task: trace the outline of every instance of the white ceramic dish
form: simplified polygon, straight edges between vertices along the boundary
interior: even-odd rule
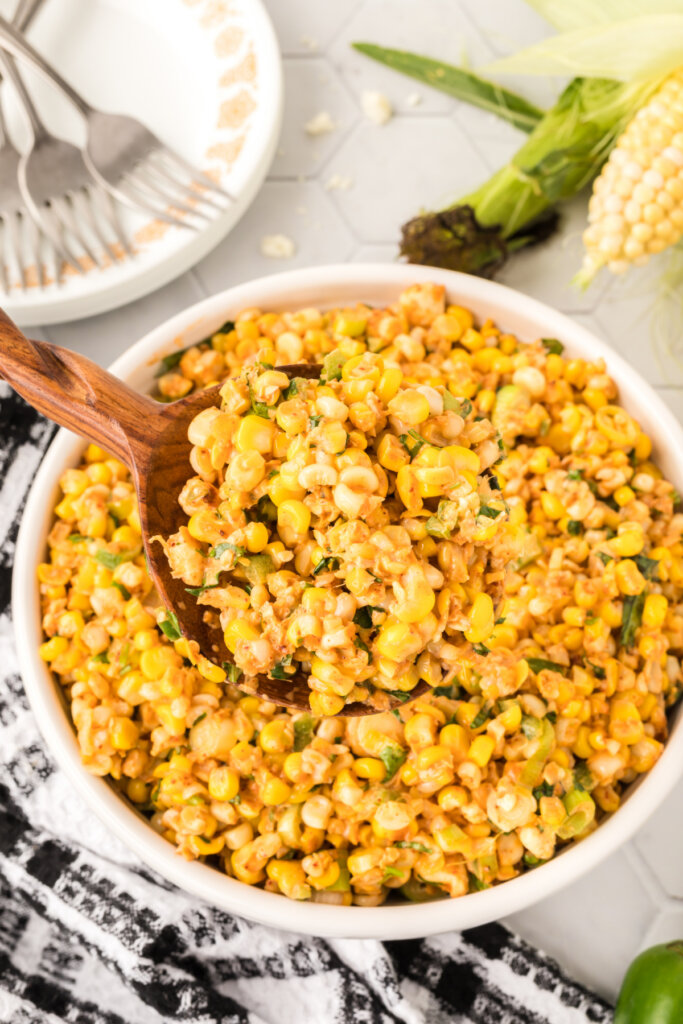
[[[532,872],[488,890],[457,899],[419,905],[397,905],[374,908],[339,907],[310,903],[293,904],[284,897],[242,884],[198,862],[186,863],[104,780],[89,775],[82,766],[72,727],[49,671],[36,652],[42,638],[35,566],[42,560],[60,473],[77,462],[84,442],[62,430],[51,447],[36,478],[28,500],[17,545],[13,590],[13,609],[20,664],[26,689],[43,736],[59,763],[95,813],[150,866],[187,891],[226,910],[269,925],[320,936],[404,939],[475,926],[520,910],[576,880],[624,843],[664,798],[683,773],[683,717],[679,714],[660,762],[631,791],[620,810],[588,838]],[[335,266],[298,270],[246,283],[201,302],[168,321],[134,345],[112,365],[113,372],[141,390],[150,387],[158,357],[202,338],[245,306],[272,309],[342,305],[361,299],[378,305],[392,302],[404,286],[418,280],[435,280],[446,285],[450,299],[464,304],[482,317],[489,316],[525,341],[547,336],[562,339],[569,353],[591,358],[604,357],[620,389],[621,401],[653,438],[657,462],[679,490],[683,490],[683,430],[656,394],[624,361],[590,333],[544,305],[500,285],[464,275],[422,267],[368,264]]]
[[[199,231],[170,227],[146,215],[118,206],[126,237],[132,240],[137,255],[101,269],[92,266],[83,276],[70,272],[61,285],[53,283],[40,290],[35,272],[29,272],[30,286],[22,293],[15,268],[9,268],[15,284],[1,304],[18,324],[47,324],[90,316],[139,298],[187,270],[209,252],[238,221],[259,189],[274,155],[282,115],[282,80],[280,56],[272,24],[260,0],[232,0],[228,3],[157,0],[60,0],[43,6],[29,32],[30,41],[92,102],[103,109],[134,115],[191,162],[214,176],[236,201]],[[26,80],[49,129],[73,142],[82,142],[83,128],[79,117],[59,93],[29,69]],[[22,114],[9,88],[2,91],[10,130],[20,147],[27,134]],[[16,0],[0,0],[0,14],[11,16]]]

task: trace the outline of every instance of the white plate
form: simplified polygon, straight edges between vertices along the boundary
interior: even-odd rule
[[[36,567],[43,559],[60,477],[65,468],[78,464],[85,442],[62,429],[47,454],[33,484],[23,516],[14,562],[12,606],[19,663],[24,685],[43,737],[60,765],[89,806],[143,861],[170,881],[211,904],[264,924],[317,936],[406,939],[477,926],[521,910],[577,880],[625,843],[675,786],[683,773],[683,713],[677,712],[665,750],[653,769],[630,787],[620,809],[585,839],[533,871],[481,892],[426,904],[403,904],[369,908],[335,906],[310,902],[293,903],[283,896],[242,883],[199,861],[187,862],[102,778],[89,774],[83,766],[73,727],[54,679],[37,652],[43,637]],[[351,264],[300,269],[248,282],[202,301],[162,324],[122,355],[111,367],[114,373],[142,392],[150,391],[160,357],[202,339],[241,309],[255,307],[267,310],[345,306],[361,300],[381,307],[394,301],[401,290],[415,281],[435,281],[446,285],[450,301],[464,304],[482,319],[489,317],[527,342],[543,336],[562,339],[569,354],[586,359],[603,359],[619,388],[620,400],[652,438],[656,461],[679,490],[683,489],[683,430],[659,396],[620,356],[582,327],[552,309],[514,290],[479,278],[428,267],[393,264]]]
[[[273,156],[278,137],[282,110],[282,81],[280,57],[274,31],[260,0],[46,0],[28,34],[32,43],[97,107],[138,117],[162,139],[196,165],[214,175],[237,201],[201,231],[169,227],[149,216],[119,207],[126,236],[135,239],[136,257],[101,269],[93,267],[83,276],[70,272],[60,287],[54,282],[41,291],[36,282],[22,294],[17,278],[9,296],[0,296],[0,303],[19,324],[53,323],[93,315],[136,299],[187,270],[219,242],[242,215],[262,183]],[[83,141],[83,124],[67,100],[31,70],[25,78],[49,129],[73,142]],[[8,85],[3,90],[3,103],[10,129],[20,147],[28,136],[20,108]],[[0,0],[0,13],[11,17],[16,0]]]

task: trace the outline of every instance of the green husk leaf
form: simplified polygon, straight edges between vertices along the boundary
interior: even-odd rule
[[[679,12],[681,8],[680,0],[572,0],[571,4],[565,0],[527,0],[527,3],[558,30],[564,32],[589,26],[603,24],[647,14]]]
[[[512,252],[546,239],[554,232],[558,222],[556,204],[576,194],[596,176],[614,143],[626,124],[657,87],[658,81],[624,83],[597,78],[576,78],[565,88],[554,107],[546,114],[511,160],[485,183],[449,209],[416,217],[403,226],[401,253],[411,262],[439,266],[489,277],[502,267]]]
[[[523,131],[531,131],[543,116],[543,111],[520,96],[474,73],[434,59],[409,52],[366,43],[353,43],[354,49],[373,59],[426,85],[437,89],[455,98],[494,114]]]
[[[683,13],[651,13],[647,13],[602,24],[585,25],[549,37],[538,43],[498,60],[487,66],[488,71],[495,74],[568,75],[615,79],[625,82],[664,77],[683,64]]]

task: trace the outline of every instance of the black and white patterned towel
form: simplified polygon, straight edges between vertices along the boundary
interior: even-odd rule
[[[9,612],[11,566],[16,531],[26,492],[55,429],[0,384],[0,1021],[15,1024],[169,1024],[443,1024],[609,1024],[611,1008],[564,975],[557,964],[497,924],[423,940],[385,943],[349,940],[327,941],[274,931],[231,916],[190,897],[150,872],[95,819],[50,758],[29,710],[18,672]]]

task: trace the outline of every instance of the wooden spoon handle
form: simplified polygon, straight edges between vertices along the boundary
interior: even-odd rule
[[[163,406],[135,392],[118,379],[83,356],[51,344],[27,339],[0,309],[0,375],[30,404],[51,420],[88,438],[116,456],[131,468],[139,451],[151,447],[163,426]]]

